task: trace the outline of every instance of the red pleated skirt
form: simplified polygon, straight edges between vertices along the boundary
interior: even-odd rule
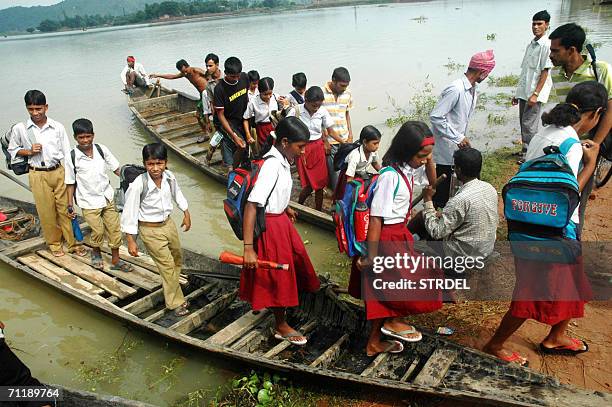
[[[267,140],[268,137],[270,133],[274,130],[274,126],[269,122],[263,122],[259,123],[256,123],[256,126],[257,140],[260,146],[263,146]]]
[[[440,290],[419,290],[413,295],[419,299],[409,300],[410,292],[403,291],[383,292],[374,290],[369,280],[370,272],[365,278],[356,266],[357,257],[354,257],[351,272],[348,290],[350,295],[359,299],[364,298],[367,320],[402,316],[432,312],[442,307],[442,294]],[[414,256],[412,235],[403,223],[382,226],[379,244],[379,256],[389,256],[395,257],[398,253],[403,256],[404,252]],[[415,281],[426,278],[443,278],[442,270],[421,268],[412,273],[406,269],[385,269],[379,276],[387,281],[398,281],[403,278]],[[401,300],[392,299],[401,296]]]
[[[289,270],[273,270],[260,268],[254,269],[243,269],[241,274],[239,294],[241,299],[250,302],[253,310],[258,310],[270,307],[292,307],[298,305],[298,290],[302,291],[313,292],[319,289],[320,283],[301,238],[285,212],[281,214],[266,214],[266,231],[261,234],[256,241],[256,251],[259,259],[272,261],[282,264],[289,264]]]
[[[325,153],[324,143],[321,138],[314,141],[309,141],[305,148],[305,152],[296,162],[302,188],[309,186],[315,191],[321,190],[328,185],[328,176],[327,163]]]
[[[526,318],[550,325],[554,325],[564,320],[583,317],[585,303],[592,298],[592,289],[588,280],[584,273],[582,257],[578,257],[576,264],[549,263],[515,258],[515,268],[516,280],[513,298],[510,308],[511,315],[518,318]]]

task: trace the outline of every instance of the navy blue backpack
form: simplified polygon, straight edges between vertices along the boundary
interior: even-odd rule
[[[559,146],[549,146],[544,149],[545,155],[523,163],[517,173],[504,187],[502,193],[504,205],[504,214],[508,224],[508,238],[515,256],[530,260],[565,263],[575,262],[577,242],[567,237],[567,229],[572,216],[580,201],[579,184],[568,162],[566,155],[574,144],[579,143],[576,139],[568,138]]]

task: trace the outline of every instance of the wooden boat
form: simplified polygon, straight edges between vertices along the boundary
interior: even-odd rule
[[[0,241],[0,260],[20,271],[55,288],[62,293],[141,329],[207,352],[263,368],[290,374],[305,376],[327,383],[331,380],[397,391],[415,392],[433,396],[499,406],[612,406],[612,394],[585,390],[560,384],[558,380],[529,369],[510,364],[473,349],[467,348],[425,331],[422,341],[405,345],[405,352],[367,357],[364,350],[368,338],[363,308],[342,300],[335,293],[333,284],[321,276],[322,285],[318,292],[300,295],[300,306],[288,310],[289,322],[310,338],[305,347],[297,347],[275,340],[270,331],[274,317],[266,310],[253,314],[248,304],[237,299],[239,269],[192,251],[184,250],[185,265],[182,280],[183,289],[191,303],[189,316],[178,317],[164,309],[160,279],[150,258],[145,255],[136,258],[128,257],[123,247],[120,255],[135,266],[135,271],[130,273],[97,270],[88,265],[89,259],[68,255],[56,259],[45,248],[44,242],[35,228],[24,240],[17,242]],[[0,207],[19,207],[34,214],[34,205],[0,197]]]
[[[111,396],[68,388],[58,385],[50,385],[54,388],[62,389],[62,400],[57,402],[57,405],[64,407],[81,407],[85,406],[90,407],[154,407],[154,405],[138,401],[126,399],[118,396]]]
[[[217,148],[209,166],[204,159],[209,148],[209,142],[197,143],[197,138],[203,134],[195,116],[197,99],[182,92],[158,86],[150,89],[143,93],[138,91],[129,98],[128,106],[137,118],[151,135],[205,174],[217,181],[225,185],[227,184],[226,170],[222,167],[221,149]],[[334,225],[329,210],[332,202],[326,198],[324,204],[325,213],[297,203],[300,190],[300,185],[299,181],[294,180],[294,189],[290,207],[297,211],[299,219],[328,230],[334,230]],[[294,178],[298,177],[294,170]]]

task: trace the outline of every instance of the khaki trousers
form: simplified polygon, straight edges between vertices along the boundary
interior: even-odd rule
[[[120,229],[120,221],[118,212],[116,210],[114,202],[109,202],[108,199],[106,207],[97,209],[82,209],[83,216],[85,220],[91,228],[90,241],[92,247],[100,248],[103,244],[105,232],[108,240],[109,247],[112,249],[116,249],[120,247],[122,243],[122,237]]]
[[[182,254],[176,226],[172,219],[170,217],[161,227],[139,225],[139,235],[145,246],[149,254],[155,263],[161,276],[166,308],[173,310],[186,302],[179,283],[179,279],[182,263]]]
[[[71,220],[67,212],[67,191],[64,179],[64,167],[60,166],[52,171],[38,171],[30,170],[28,174],[30,183],[44,238],[51,251],[58,251],[62,250],[62,236],[67,243],[68,249],[71,253],[81,245],[75,241],[72,229]]]

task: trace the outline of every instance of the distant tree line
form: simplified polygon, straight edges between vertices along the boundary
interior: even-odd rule
[[[241,0],[237,1],[221,0],[212,0],[208,1],[196,0],[188,3],[172,1],[165,1],[146,5],[144,10],[118,17],[109,15],[90,15],[69,17],[65,15],[63,20],[59,21],[47,19],[41,22],[37,28],[40,32],[54,32],[63,29],[74,29],[104,26],[112,26],[141,23],[158,19],[165,16],[175,17],[226,12],[249,8],[273,8],[296,5],[290,0],[269,0],[257,1]],[[34,32],[35,28],[28,28],[27,32]]]

